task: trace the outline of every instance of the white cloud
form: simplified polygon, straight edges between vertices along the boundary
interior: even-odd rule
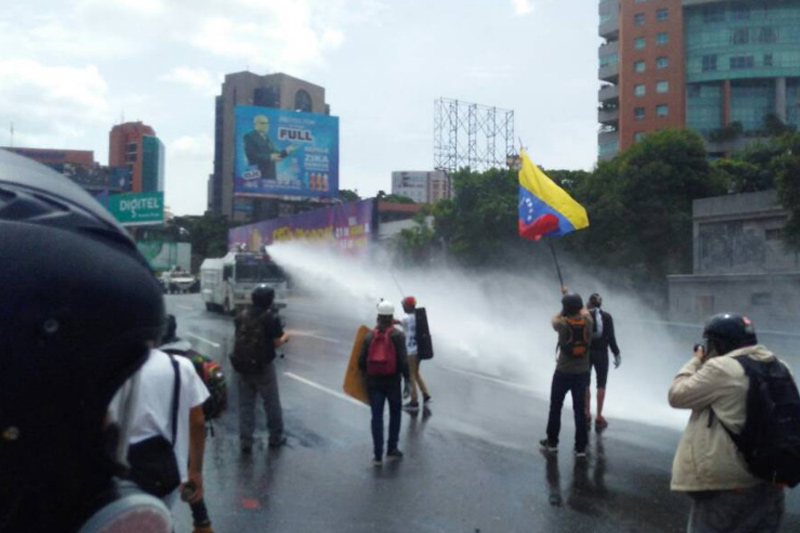
[[[108,85],[95,66],[74,67],[50,66],[30,60],[18,60],[0,61],[0,78],[3,82],[0,86],[0,114],[15,123],[15,132],[20,140],[29,139],[39,145],[47,142],[60,143],[64,140],[81,136],[87,130],[109,122],[109,113],[107,97]]]
[[[523,15],[533,12],[533,7],[532,0],[511,0],[514,11],[516,15]]]
[[[165,159],[166,189],[165,193],[166,203],[176,215],[201,214],[206,210],[208,177],[212,170],[209,162],[213,160],[213,138],[207,135],[191,136],[184,135],[173,140],[165,141],[166,155]]]
[[[169,72],[159,77],[160,80],[172,82],[190,87],[198,91],[204,95],[211,96],[216,95],[219,91],[224,76],[221,74],[217,74],[205,69],[196,69],[185,67],[178,67],[173,69]]]

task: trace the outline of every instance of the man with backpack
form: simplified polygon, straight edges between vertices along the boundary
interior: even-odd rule
[[[585,458],[588,441],[588,433],[585,418],[585,395],[588,384],[590,366],[589,353],[589,344],[593,323],[590,315],[584,307],[582,297],[575,293],[569,293],[567,288],[563,287],[562,309],[552,318],[551,323],[558,336],[556,369],[554,373],[551,386],[550,405],[547,429],[547,437],[539,442],[541,449],[546,452],[557,453],[561,423],[561,413],[566,393],[571,392],[576,430],[574,451],[576,458]]]
[[[383,458],[384,428],[383,421],[384,404],[388,401],[390,418],[386,457],[391,460],[401,459],[404,455],[398,448],[402,404],[401,389],[401,375],[405,380],[405,395],[409,395],[409,372],[405,336],[401,329],[394,328],[394,305],[384,299],[378,305],[377,326],[366,335],[359,358],[358,364],[366,379],[372,415],[371,426],[374,449],[374,466],[381,466]]]
[[[239,376],[239,418],[240,448],[243,454],[249,454],[252,450],[255,427],[255,404],[257,395],[261,397],[266,414],[270,448],[278,448],[287,442],[284,432],[276,369],[273,362],[276,356],[276,348],[288,342],[289,334],[284,332],[280,319],[272,309],[275,293],[271,287],[261,284],[254,289],[251,296],[252,305],[237,316],[235,320],[235,340],[234,351],[231,357],[232,366]]]
[[[762,345],[758,345],[753,323],[748,317],[730,313],[713,315],[706,323],[703,334],[705,345],[696,344],[694,356],[677,374],[669,390],[669,402],[672,407],[693,410],[678,446],[672,468],[671,490],[688,493],[692,498],[689,532],[719,531],[764,533],[778,531],[784,511],[783,485],[794,486],[800,479],[800,397],[788,367]]]
[[[618,368],[621,363],[621,354],[616,341],[613,318],[611,314],[601,309],[602,299],[599,294],[595,293],[590,296],[587,306],[592,316],[593,326],[590,347],[590,363],[589,378],[586,391],[586,414],[587,428],[591,423],[591,366],[595,369],[597,382],[596,387],[597,413],[595,420],[595,430],[603,430],[608,424],[602,414],[604,403],[609,366],[608,350],[609,346],[614,356],[614,367]]]

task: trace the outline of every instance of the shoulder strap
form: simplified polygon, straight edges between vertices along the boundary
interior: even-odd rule
[[[177,420],[180,385],[180,378],[178,364],[173,355],[169,354],[174,373],[174,382],[172,399],[171,404],[171,414],[172,436],[171,443],[174,448],[177,436]]]

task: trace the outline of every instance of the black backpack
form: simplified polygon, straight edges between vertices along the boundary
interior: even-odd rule
[[[271,315],[269,311],[253,316],[246,310],[240,314],[235,335],[234,350],[230,357],[233,369],[242,374],[261,374],[264,366],[275,358],[275,353],[273,341],[267,337],[266,324]]]
[[[800,396],[796,385],[788,369],[777,359],[767,362],[755,361],[746,355],[734,357],[742,365],[749,380],[749,387],[746,402],[746,420],[742,432],[736,435],[723,425],[745,459],[751,472],[756,476],[772,483],[783,484],[793,487],[800,482]]]
[[[588,350],[590,341],[591,333],[587,327],[586,317],[580,316],[578,317],[564,317],[568,327],[568,337],[561,347],[562,351],[566,354],[573,357],[584,357],[588,355]]]

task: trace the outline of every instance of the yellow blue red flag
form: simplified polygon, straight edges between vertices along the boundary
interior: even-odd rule
[[[589,223],[587,213],[584,207],[577,202],[566,192],[548,177],[542,170],[532,163],[526,152],[521,150],[521,166],[519,172],[519,199],[518,216],[519,234],[526,238],[537,240],[543,235],[560,236],[573,231],[588,227]]]

